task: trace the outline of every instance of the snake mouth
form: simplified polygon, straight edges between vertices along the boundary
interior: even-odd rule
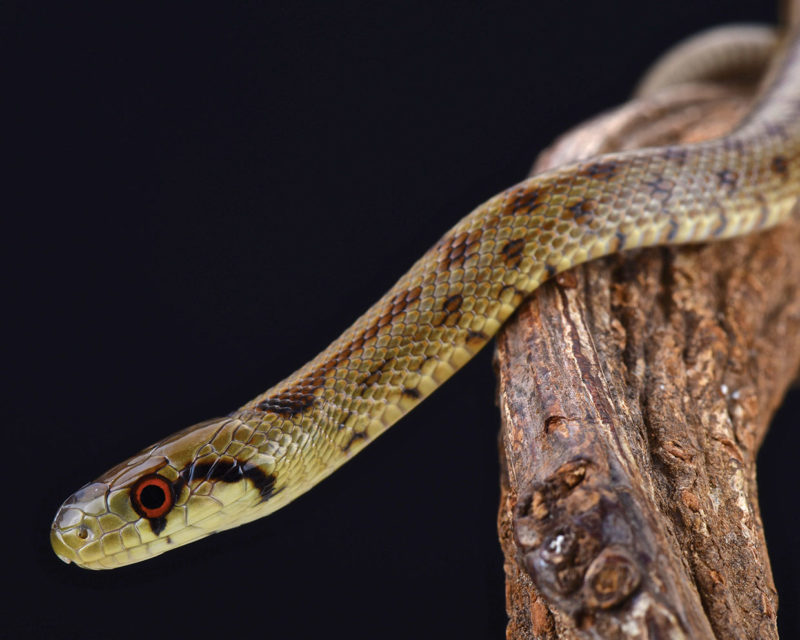
[[[50,539],[52,547],[59,559],[68,564],[78,561],[77,553],[63,540],[60,532],[56,529],[52,527],[50,534]]]

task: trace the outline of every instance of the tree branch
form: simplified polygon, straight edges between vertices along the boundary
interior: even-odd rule
[[[718,244],[642,250],[613,256],[570,271],[536,291],[497,339],[496,364],[503,426],[501,435],[502,493],[498,525],[505,558],[509,638],[776,638],[777,600],[760,520],[755,479],[755,457],[772,415],[800,365],[800,223],[794,221],[772,231]],[[722,134],[739,119],[747,102],[743,96],[706,86],[671,90],[592,121],[541,156],[536,171],[576,158],[616,149],[700,139]]]

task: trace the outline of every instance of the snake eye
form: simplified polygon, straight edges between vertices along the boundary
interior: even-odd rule
[[[139,479],[131,489],[131,502],[134,509],[141,516],[150,519],[162,518],[172,507],[174,503],[174,493],[171,483],[158,474],[149,474]]]

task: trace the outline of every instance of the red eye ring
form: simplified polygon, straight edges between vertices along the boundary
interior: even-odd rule
[[[130,493],[131,503],[134,509],[140,516],[150,519],[162,518],[173,507],[175,500],[173,486],[168,480],[157,474],[149,474],[139,479],[133,486]]]

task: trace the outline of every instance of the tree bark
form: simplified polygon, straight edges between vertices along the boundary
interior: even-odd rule
[[[501,426],[502,491],[498,523],[507,579],[508,639],[628,638],[776,638],[777,601],[759,513],[755,475],[755,456],[772,416],[800,365],[800,222],[793,221],[774,230],[722,243],[641,250],[604,258],[565,273],[536,291],[498,337],[496,357]],[[722,134],[740,118],[748,101],[742,95],[704,86],[671,90],[592,121],[541,156],[536,171],[579,157],[622,148],[697,140]]]

